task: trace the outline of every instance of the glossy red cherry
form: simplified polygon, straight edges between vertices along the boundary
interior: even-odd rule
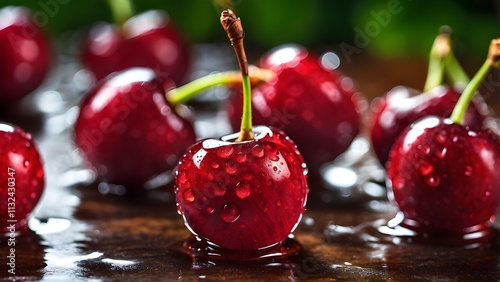
[[[25,8],[8,6],[0,10],[0,106],[19,100],[39,87],[44,80],[51,66],[51,50],[49,42],[41,27],[36,24],[33,20],[34,18],[30,11]]]
[[[464,125],[464,117],[472,98],[491,68],[500,66],[500,38],[491,42],[488,58],[464,90],[453,110],[449,118],[430,116],[421,119],[404,130],[392,147],[387,164],[387,185],[404,216],[402,225],[424,234],[460,236],[464,240],[471,239],[467,234],[473,234],[472,239],[482,236],[476,233],[488,230],[500,205],[500,170],[497,169],[500,164],[500,137],[488,129],[480,129],[476,130]]]
[[[274,128],[256,127],[254,131],[256,136],[254,140],[239,142],[234,142],[238,134],[229,135],[219,139],[209,139],[197,142],[181,160],[176,176],[176,199],[179,213],[183,216],[187,227],[195,234],[222,248],[241,250],[255,250],[267,247],[283,241],[295,229],[305,209],[308,190],[305,165],[301,156],[293,142],[281,131]]]
[[[318,58],[302,47],[295,45],[286,45],[278,47],[262,57],[259,66],[276,72],[276,77],[270,81],[257,86],[253,90],[252,98],[253,106],[253,117],[256,124],[266,124],[282,129],[295,141],[307,164],[311,173],[317,173],[322,164],[332,161],[347,149],[360,130],[360,115],[357,110],[357,102],[352,87],[352,81],[331,70],[327,70],[322,67]],[[228,105],[228,114],[233,130],[238,127],[241,114],[241,93],[234,93]]]
[[[401,86],[394,88],[385,95],[374,109],[372,121],[370,128],[369,134],[373,149],[377,157],[381,164],[385,165],[389,155],[390,150],[396,139],[404,130],[408,126],[419,119],[429,115],[435,115],[443,117],[449,117],[460,96],[460,92],[456,89],[444,86],[434,88],[427,93],[421,93],[417,90]],[[474,129],[480,129],[484,127],[485,118],[488,116],[488,108],[480,96],[475,96],[465,115],[464,124]]]
[[[163,77],[169,76],[178,86],[185,81],[191,64],[190,45],[172,23],[167,15],[160,11],[148,11],[130,18],[121,27],[105,23],[99,24],[93,27],[84,45],[81,57],[83,65],[93,73],[98,81],[113,72],[133,67],[146,67],[154,70]]]
[[[0,166],[0,180],[2,184],[0,187],[0,233],[10,235],[25,231],[27,227],[28,221],[44,190],[44,171],[42,162],[36,145],[30,134],[15,126],[8,124],[0,123]]]
[[[500,138],[489,130],[472,130],[444,118],[432,116],[422,119],[403,132],[394,145],[389,158],[387,174],[388,178],[388,185],[392,190],[394,198],[405,218],[403,224],[422,233],[453,234],[460,235],[483,229],[494,219],[494,215],[499,206],[500,194],[500,171],[496,168],[500,167]]]
[[[172,80],[160,80],[152,70],[143,68],[132,68],[109,76],[98,84],[88,95],[82,103],[80,113],[75,125],[75,141],[85,159],[88,166],[96,171],[99,176],[114,184],[122,184],[128,186],[139,186],[156,175],[174,168],[180,156],[185,153],[186,149],[195,142],[195,133],[191,122],[179,114],[169,103],[165,97],[165,89],[174,86]]]
[[[462,84],[467,84],[469,79],[454,56],[452,48],[451,31],[448,27],[442,27],[440,33],[436,37],[429,56],[429,67],[423,92],[403,86],[395,87],[379,100],[374,107],[372,119],[369,129],[369,135],[373,150],[380,163],[385,166],[392,145],[405,128],[415,121],[428,115],[434,115],[442,117],[449,117],[462,92]],[[466,110],[463,124],[474,129],[480,129],[484,127],[485,119],[488,115],[488,107],[479,95],[473,97],[472,103]],[[454,87],[444,86],[444,75],[447,74],[451,83]]]

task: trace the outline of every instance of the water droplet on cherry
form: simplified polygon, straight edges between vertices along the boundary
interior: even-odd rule
[[[437,133],[434,138],[435,141],[440,144],[444,144],[446,141],[447,137],[446,136],[446,132],[444,131],[440,131],[442,132]]]
[[[241,199],[247,198],[251,193],[251,189],[249,184],[247,183],[240,183],[236,186],[235,191],[236,195]]]
[[[425,176],[431,174],[433,172],[434,168],[432,165],[427,162],[423,161],[419,166],[419,170],[421,174],[421,175]]]
[[[225,222],[227,223],[231,223],[236,221],[239,218],[240,214],[239,210],[236,204],[232,203],[228,203],[226,204],[225,204],[220,214],[221,219]]]
[[[213,184],[208,187],[208,193],[210,193],[210,195],[217,196],[219,196],[220,197],[225,195],[227,189],[223,185],[212,183]],[[208,195],[207,195],[207,196],[211,197]]]
[[[436,151],[435,154],[437,158],[442,159],[446,156],[447,150],[447,149],[448,148],[444,147],[441,149]]]
[[[430,145],[429,144],[419,145],[418,149],[425,155],[428,155],[430,153],[431,149]]]
[[[235,174],[239,171],[239,167],[238,163],[234,162],[229,162],[227,163],[225,168],[225,172],[231,175]]]
[[[404,188],[405,182],[403,178],[396,178],[392,180],[392,185],[393,189],[400,189]]]
[[[211,165],[211,167],[215,169],[219,168],[219,164],[215,162],[214,161]]]
[[[212,213],[214,211],[213,207],[209,206],[205,209],[207,213]]]
[[[473,169],[472,167],[467,165],[465,168],[464,173],[464,175],[468,176],[472,175]]]
[[[221,146],[217,148],[216,153],[220,158],[227,158],[232,154],[234,150],[232,146]]]
[[[252,155],[258,158],[262,158],[264,155],[264,150],[261,146],[257,145],[252,148]]]
[[[193,193],[192,189],[188,189],[184,191],[183,196],[185,201],[188,202],[194,202],[195,198],[195,197]]]
[[[440,179],[439,175],[438,175],[434,173],[427,176],[425,180],[426,180],[426,182],[429,186],[436,187],[440,184],[441,179]]]

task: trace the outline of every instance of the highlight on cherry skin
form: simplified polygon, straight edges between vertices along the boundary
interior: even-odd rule
[[[0,106],[8,105],[19,100],[32,92],[41,85],[50,69],[52,58],[50,41],[43,29],[34,23],[34,16],[27,8],[21,7],[8,6],[0,10],[0,54],[2,54],[2,61],[0,65]]]
[[[25,232],[28,227],[28,222],[45,188],[44,167],[38,149],[31,135],[17,126],[5,123],[0,123],[0,166],[0,180],[2,184],[0,187],[0,234],[19,234]]]
[[[192,233],[219,247],[234,250],[256,250],[275,245],[286,239],[297,226],[305,209],[308,191],[307,180],[307,168],[293,141],[282,131],[275,128],[259,126],[253,128],[255,140],[234,142],[239,133],[225,136],[220,139],[210,139],[202,140],[193,145],[181,160],[176,175],[176,186],[175,190],[178,212],[183,216],[185,224]]]
[[[295,141],[307,164],[311,174],[317,174],[322,165],[332,161],[347,149],[360,131],[361,122],[359,97],[355,95],[354,85],[351,79],[343,76],[337,71],[325,68],[317,56],[301,46],[293,44],[288,44],[276,47],[261,57],[258,66],[275,72],[275,77],[269,81],[255,86],[252,91],[253,120],[257,124],[268,125],[282,129]],[[241,109],[242,97],[240,89],[233,94],[227,106],[228,115],[233,130],[238,130],[242,111]]]
[[[175,86],[172,80],[159,78],[153,70],[142,68],[131,68],[111,75],[101,81],[90,91],[82,102],[80,112],[74,127],[74,140],[85,160],[85,165],[95,171],[99,177],[104,179],[110,183],[123,185],[129,188],[142,187],[144,183],[157,175],[174,169],[179,159],[185,152],[187,148],[195,142],[196,137],[190,117],[180,110],[182,105],[172,106],[166,99],[166,90]]]

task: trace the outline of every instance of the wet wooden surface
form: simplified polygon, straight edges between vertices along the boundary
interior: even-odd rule
[[[4,120],[17,123],[34,132],[44,157],[48,176],[46,191],[27,234],[16,238],[16,276],[9,275],[6,257],[8,253],[5,238],[0,239],[0,279],[5,280],[90,281],[221,281],[275,281],[390,280],[500,280],[500,242],[496,230],[491,239],[484,243],[458,246],[414,242],[404,237],[382,235],[378,229],[394,217],[396,212],[381,193],[383,182],[371,182],[376,191],[370,194],[366,187],[360,190],[361,182],[347,190],[328,189],[320,180],[311,180],[311,193],[307,211],[293,238],[302,248],[298,254],[282,259],[252,262],[218,261],[188,256],[182,252],[182,244],[191,235],[176,212],[171,183],[133,196],[120,196],[121,188],[107,186],[94,181],[80,165],[71,143],[71,123],[75,108],[71,101],[78,100],[77,96],[63,96],[61,108],[27,116],[6,116]],[[352,77],[369,101],[398,84],[404,84],[419,88],[425,78],[425,61],[385,61],[359,57],[350,64],[340,66],[341,70]],[[205,108],[197,113],[201,119],[208,119],[219,107]],[[72,89],[74,81],[57,81],[58,89]],[[495,108],[497,97],[487,97]],[[214,129],[206,134],[219,133]],[[471,69],[478,65],[472,62]],[[385,73],[377,73],[382,69]]]

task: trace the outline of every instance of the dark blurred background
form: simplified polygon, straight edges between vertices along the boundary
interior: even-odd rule
[[[207,43],[226,39],[218,20],[221,9],[230,5],[243,20],[247,35],[245,42],[255,48],[267,49],[284,42],[296,42],[311,48],[329,44],[338,44],[344,42],[355,46],[356,35],[362,37],[365,49],[377,55],[390,57],[413,56],[426,56],[439,26],[450,25],[456,33],[458,54],[482,58],[485,54],[488,42],[492,37],[499,36],[500,1],[486,0],[442,0],[438,1],[424,0],[366,0],[348,1],[326,0],[163,0],[141,0],[132,2],[138,12],[150,9],[163,9],[169,13],[173,22],[195,43]],[[13,5],[25,5],[35,12],[41,12],[40,19],[47,18],[47,30],[55,36],[71,31],[85,29],[98,20],[111,21],[111,12],[105,0],[0,0],[0,6]]]

